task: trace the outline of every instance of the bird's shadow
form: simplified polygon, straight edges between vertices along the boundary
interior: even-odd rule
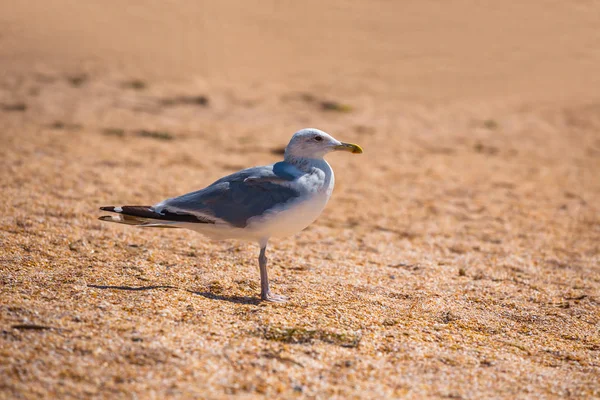
[[[217,294],[209,292],[203,292],[187,289],[183,289],[186,291],[193,294],[198,295],[211,300],[216,300],[229,302],[239,304],[257,305],[261,303],[260,299],[247,296],[229,296]],[[158,289],[181,289],[171,285],[157,285],[139,286],[117,285],[106,285],[88,284],[87,286],[91,288],[107,290],[137,291],[142,291]]]
[[[199,295],[208,299],[215,300],[225,301],[233,303],[242,304],[257,305],[261,303],[260,299],[247,296],[228,296],[216,294],[208,292],[202,292],[187,290],[189,292],[194,294]]]
[[[177,287],[168,285],[161,285],[139,286],[139,287],[123,285],[100,285],[88,284],[87,286],[91,288],[102,289],[122,290],[125,291],[141,291],[157,289],[178,289]]]

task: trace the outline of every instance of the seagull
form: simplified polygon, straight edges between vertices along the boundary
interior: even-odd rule
[[[340,142],[325,132],[314,128],[308,128],[295,132],[285,150],[284,160],[270,165],[247,168],[222,178],[203,189],[165,200],[151,206],[106,206],[99,209],[117,214],[101,216],[99,220],[143,227],[180,228],[193,230],[215,240],[234,239],[258,242],[260,247],[259,262],[261,285],[261,300],[273,302],[285,302],[288,298],[271,292],[268,279],[266,250],[269,239],[273,237],[283,237],[295,234],[313,223],[325,208],[334,188],[334,172],[323,156],[334,151],[345,151],[360,155],[363,151],[360,145]]]

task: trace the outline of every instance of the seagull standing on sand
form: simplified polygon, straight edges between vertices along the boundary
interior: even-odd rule
[[[204,189],[166,200],[151,206],[109,206],[99,208],[104,211],[115,212],[116,216],[101,216],[100,220],[144,227],[181,228],[191,229],[214,239],[238,239],[256,241],[260,246],[259,262],[261,283],[261,300],[283,302],[287,300],[284,296],[273,294],[270,290],[267,271],[266,249],[269,238],[289,236],[301,231],[318,218],[330,197],[334,187],[334,173],[323,157],[333,151],[346,151],[357,154],[364,152],[359,145],[341,142],[321,130],[309,128],[300,130],[294,134],[285,150],[284,160],[270,165],[245,169],[220,179]]]

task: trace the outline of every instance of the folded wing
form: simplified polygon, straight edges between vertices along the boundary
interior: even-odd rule
[[[250,168],[225,177],[220,179],[204,189],[166,200],[151,207],[152,211],[161,214],[172,214],[214,221],[213,223],[223,223],[240,228],[244,228],[250,218],[262,215],[269,210],[294,200],[302,194],[294,187],[293,182],[302,173],[289,164],[282,162],[270,166]]]

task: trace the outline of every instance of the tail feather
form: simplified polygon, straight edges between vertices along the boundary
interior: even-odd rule
[[[150,220],[146,220],[142,218],[129,216],[125,215],[119,215],[113,216],[106,215],[98,218],[102,221],[111,222],[129,225],[143,227],[166,228],[179,228],[178,223],[176,222],[171,222],[167,221],[163,222],[159,222]]]
[[[179,228],[175,225],[181,220],[178,218],[167,220],[166,215],[155,212],[150,206],[125,206],[121,207],[108,206],[99,208],[102,210],[116,213],[118,215],[105,215],[98,218],[103,221],[143,227],[170,228]]]
[[[132,217],[124,215],[115,216],[105,215],[98,218],[100,220],[108,222],[113,222],[130,225],[141,225],[145,223],[143,220],[136,217]]]
[[[189,214],[174,213],[163,209],[160,213],[155,211],[151,206],[123,206],[119,207],[111,206],[100,207],[100,210],[116,213],[118,215],[110,216],[101,216],[99,219],[103,221],[111,222],[144,227],[177,228],[180,223],[184,222],[205,223],[214,224],[215,222],[207,218]]]

